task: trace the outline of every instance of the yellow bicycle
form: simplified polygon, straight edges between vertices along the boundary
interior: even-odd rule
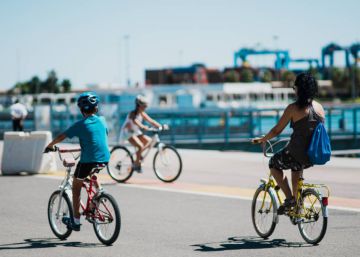
[[[301,177],[298,183],[297,201],[295,207],[285,211],[284,215],[289,217],[292,224],[297,225],[301,235],[306,242],[312,244],[318,244],[323,238],[326,232],[328,220],[328,200],[330,192],[328,187],[323,184],[314,184],[304,183],[304,179]],[[275,180],[270,173],[268,179],[260,179],[261,183],[254,194],[251,210],[252,220],[256,233],[261,237],[265,239],[272,235],[279,220],[279,216],[277,212],[278,208],[285,202],[280,193],[280,189]],[[285,140],[281,140],[273,144],[269,140],[263,146],[263,152],[266,157],[271,157],[274,153],[275,146]]]

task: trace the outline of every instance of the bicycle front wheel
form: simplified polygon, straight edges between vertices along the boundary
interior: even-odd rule
[[[176,180],[180,175],[182,170],[182,161],[180,156],[176,149],[174,147],[167,145],[166,145],[159,150],[158,150],[154,156],[153,163],[153,168],[156,175],[161,181],[166,182],[172,182]]]
[[[133,170],[133,158],[130,152],[126,147],[120,146],[116,146],[111,150],[111,154],[109,162],[107,166],[107,170],[110,177],[116,181],[121,183],[126,181],[132,176]]]
[[[276,202],[273,195],[270,194],[268,190],[266,191],[264,186],[260,186],[256,191],[253,198],[251,210],[252,219],[253,225],[257,234],[261,237],[265,239],[269,237],[274,231],[276,226],[277,212],[277,207]]]
[[[65,192],[61,195],[61,191],[57,189],[50,197],[48,204],[48,220],[52,231],[59,239],[63,240],[70,236],[72,230],[67,228],[67,226],[62,221],[63,217],[72,217],[72,206],[71,202],[69,198]]]
[[[93,225],[95,233],[97,237],[102,243],[106,245],[110,245],[116,241],[120,232],[121,224],[121,220],[120,211],[116,202],[114,198],[110,194],[102,193],[95,201],[97,206],[95,210],[94,220]]]
[[[312,244],[318,244],[323,238],[326,232],[328,218],[326,213],[323,213],[326,207],[323,204],[321,198],[319,194],[316,190],[312,189],[306,189],[302,194],[301,202],[300,215],[301,219],[298,225],[299,230],[301,235],[306,242]]]

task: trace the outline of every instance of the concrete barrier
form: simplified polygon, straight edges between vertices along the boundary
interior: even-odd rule
[[[46,173],[56,170],[56,162],[53,154],[43,154],[43,151],[48,143],[52,140],[52,134],[48,131],[36,131],[31,133],[23,132],[6,132],[4,136],[4,141],[1,170],[3,175],[17,174],[23,172],[31,174]]]

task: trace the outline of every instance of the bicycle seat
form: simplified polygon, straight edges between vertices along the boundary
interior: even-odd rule
[[[75,160],[72,158],[64,158],[63,161],[63,166],[67,167],[71,167],[75,166]]]

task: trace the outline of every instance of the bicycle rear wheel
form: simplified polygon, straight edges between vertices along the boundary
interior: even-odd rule
[[[306,242],[312,244],[318,244],[323,238],[326,232],[328,218],[326,213],[323,213],[326,207],[323,205],[322,200],[319,194],[316,190],[312,189],[306,189],[302,194],[302,202],[300,212],[301,217],[301,221],[297,224],[301,235]]]
[[[276,226],[277,212],[277,205],[275,200],[273,196],[267,191],[266,191],[264,186],[260,186],[256,191],[253,198],[251,212],[253,225],[257,234],[261,237],[265,239],[269,237],[274,231]]]
[[[94,230],[97,237],[102,243],[106,245],[110,245],[116,241],[120,232],[121,224],[121,220],[120,211],[117,204],[115,200],[110,194],[102,193],[96,200],[96,204],[97,206],[95,212],[93,224]]]
[[[51,195],[48,204],[48,219],[50,227],[53,232],[59,239],[63,240],[70,236],[72,230],[67,228],[67,226],[62,221],[63,217],[72,217],[73,214],[71,201],[65,192],[63,194],[60,198],[61,192],[62,191],[58,190]]]
[[[154,156],[153,163],[153,168],[156,175],[161,181],[166,182],[172,182],[176,180],[180,175],[182,170],[182,161],[180,156],[176,149],[174,147],[167,145],[166,145],[160,149]]]
[[[130,152],[126,147],[122,146],[116,146],[111,150],[111,154],[109,162],[107,166],[107,170],[110,177],[116,181],[121,183],[126,181],[132,176],[133,172],[133,158]]]

